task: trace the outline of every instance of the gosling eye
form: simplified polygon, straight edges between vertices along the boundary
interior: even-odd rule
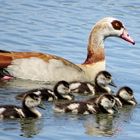
[[[114,102],[114,99],[110,99],[111,102]]]
[[[39,97],[37,96],[33,96],[34,101],[35,100],[38,100]]]
[[[63,87],[63,90],[67,90],[69,88]]]
[[[108,79],[112,78],[108,75],[105,77]]]

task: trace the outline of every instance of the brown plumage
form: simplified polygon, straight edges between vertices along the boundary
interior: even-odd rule
[[[0,68],[7,68],[8,72],[13,76],[19,78],[44,81],[58,81],[62,80],[71,81],[77,80],[90,81],[94,81],[95,77],[95,76],[99,71],[104,70],[105,70],[105,57],[104,44],[104,40],[108,37],[115,36],[123,39],[133,44],[136,44],[133,40],[128,34],[125,27],[124,26],[120,21],[116,19],[111,17],[107,17],[107,18],[102,19],[96,23],[90,34],[88,44],[87,52],[87,56],[84,62],[84,63],[79,64],[75,64],[63,58],[53,55],[40,53],[38,52],[16,52],[0,51]],[[34,64],[32,59],[32,63],[29,58],[37,58],[33,61],[37,61],[39,63],[36,65]],[[38,68],[38,65],[43,65],[43,70]],[[22,59],[21,61],[25,63],[24,64],[20,62],[16,63],[17,61],[15,60],[19,60]],[[34,71],[34,75],[28,75],[33,71]],[[25,66],[25,64],[28,60],[28,62],[30,61],[30,63]],[[33,70],[29,68],[32,66]],[[44,74],[43,78],[42,77],[43,72]],[[47,75],[45,78],[44,76],[46,75]]]

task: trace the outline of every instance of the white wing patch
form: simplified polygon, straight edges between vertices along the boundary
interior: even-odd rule
[[[107,109],[108,113],[113,114],[114,114],[114,111],[111,109]]]
[[[12,119],[16,118],[14,116],[10,116],[11,120]]]
[[[78,82],[79,83],[71,83],[70,86],[70,90],[73,90],[79,88],[79,86],[82,84]]]
[[[41,93],[41,91],[32,92],[35,94],[38,95],[42,94]]]
[[[3,108],[0,108],[0,114],[1,114],[6,110],[3,106]]]
[[[73,103],[68,106],[67,107],[68,109],[73,110],[77,109],[79,106],[79,104],[77,103]]]
[[[54,98],[50,97],[49,96],[48,101],[53,101],[53,99]]]
[[[48,89],[48,93],[52,94],[50,95],[55,95],[53,91],[49,90]]]
[[[68,95],[63,95],[64,98],[68,100],[72,100],[72,97]]]
[[[90,113],[87,111],[86,111],[82,114],[87,115]]]
[[[88,83],[87,85],[93,95],[95,95],[95,91],[94,86]]]
[[[20,118],[25,118],[25,116],[22,110],[23,109],[14,108],[18,113],[20,116]]]
[[[97,112],[96,111],[93,105],[87,104],[88,110],[92,112],[93,113]]]

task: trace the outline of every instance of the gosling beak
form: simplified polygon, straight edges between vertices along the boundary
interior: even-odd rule
[[[116,88],[117,87],[113,81],[113,80],[108,84],[111,86],[115,87]]]
[[[43,102],[42,102],[37,106],[40,108],[44,110],[46,109],[46,108]]]
[[[130,43],[134,45],[135,45],[135,41],[130,37],[126,29],[124,28],[123,32],[120,36],[121,38]]]

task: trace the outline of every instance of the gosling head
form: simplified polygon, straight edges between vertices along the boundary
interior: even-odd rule
[[[41,92],[39,91],[31,93],[30,93],[26,95],[25,96],[23,100],[23,106],[28,108],[31,109],[37,107],[41,107],[39,106],[41,103]]]
[[[104,95],[99,96],[96,102],[96,103],[100,108],[102,112],[105,112],[110,114],[114,114],[117,110],[115,107],[115,99],[112,95],[108,94],[104,94]]]
[[[126,104],[135,105],[137,104],[137,102],[133,94],[133,90],[129,87],[125,86],[121,88],[120,88],[116,95],[121,101],[122,99],[122,104]]]
[[[109,72],[105,71],[101,71],[96,75],[95,80],[95,84],[104,89],[108,92],[106,93],[111,93],[112,92],[110,88],[109,89],[109,85],[116,87],[116,86],[113,81],[112,78],[111,74]]]
[[[70,93],[70,87],[69,83],[63,80],[61,81],[60,81],[56,84],[54,88],[54,93],[55,91],[56,96],[58,96],[58,98],[68,100],[73,100],[74,98],[75,97],[71,94]]]
[[[54,90],[58,90],[56,91],[62,94],[66,94],[70,93],[69,83],[65,81],[60,81],[55,85]]]

